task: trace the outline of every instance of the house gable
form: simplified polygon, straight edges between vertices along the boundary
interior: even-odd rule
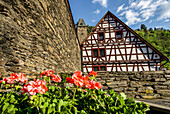
[[[94,70],[94,66],[98,65],[100,70],[100,65],[102,65],[106,66],[107,71],[152,71],[159,70],[159,69],[161,65],[161,61],[166,60],[168,60],[164,55],[157,50],[146,41],[137,34],[120,20],[110,12],[108,11],[99,22],[88,36],[82,43],[81,46],[83,59],[83,63],[84,71],[87,71]],[[101,50],[105,48],[105,56],[100,56]],[[94,53],[98,53],[97,56],[94,56]]]

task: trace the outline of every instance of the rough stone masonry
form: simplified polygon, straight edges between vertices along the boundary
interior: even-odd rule
[[[20,72],[28,74],[32,72],[38,72],[45,69],[52,69],[56,72],[74,72],[81,69],[81,60],[79,43],[76,34],[73,20],[68,1],[66,0],[0,0],[0,72],[5,75],[11,72]]]

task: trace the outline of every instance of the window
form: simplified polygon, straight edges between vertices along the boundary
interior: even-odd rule
[[[98,57],[98,49],[94,49],[93,52],[93,57]]]
[[[104,40],[104,33],[99,33],[98,36],[99,34],[99,38],[100,42],[102,40]]]
[[[122,39],[122,32],[121,31],[117,31],[116,34],[116,38],[119,39],[117,40]]]
[[[102,71],[106,71],[106,66],[100,66],[100,70]]]
[[[96,67],[93,67],[94,72],[95,71],[99,71],[99,67],[98,66],[94,66]]]
[[[80,23],[80,25],[83,25],[83,23]]]
[[[83,33],[80,34],[83,35]]]
[[[93,57],[105,57],[105,49],[93,49]]]
[[[105,57],[105,49],[99,49],[100,51],[100,55],[101,57]]]
[[[93,65],[93,70],[96,71],[106,71],[106,66],[104,65],[99,66],[101,65],[95,65],[94,67]]]

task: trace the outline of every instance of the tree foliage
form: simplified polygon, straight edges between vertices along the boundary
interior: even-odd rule
[[[91,26],[87,25],[87,35],[89,35],[92,30],[93,30],[94,26]]]
[[[162,28],[154,28],[154,30],[151,28],[150,27],[148,31],[146,27],[143,23],[141,26],[141,29],[138,29],[134,31],[138,34],[153,46],[165,56],[169,59],[170,59],[170,30],[166,30]],[[168,68],[169,70],[170,68],[170,63],[167,63],[164,67]],[[165,63],[164,61],[163,63]]]

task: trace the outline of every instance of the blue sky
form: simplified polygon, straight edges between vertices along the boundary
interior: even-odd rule
[[[140,27],[141,24],[145,24],[147,28],[160,27],[162,27],[166,29],[170,29],[170,0],[69,0],[75,24],[78,22],[79,18],[83,18],[86,24],[88,25],[95,26],[105,14],[108,10],[118,17],[120,19],[130,27],[133,29],[141,28]]]

